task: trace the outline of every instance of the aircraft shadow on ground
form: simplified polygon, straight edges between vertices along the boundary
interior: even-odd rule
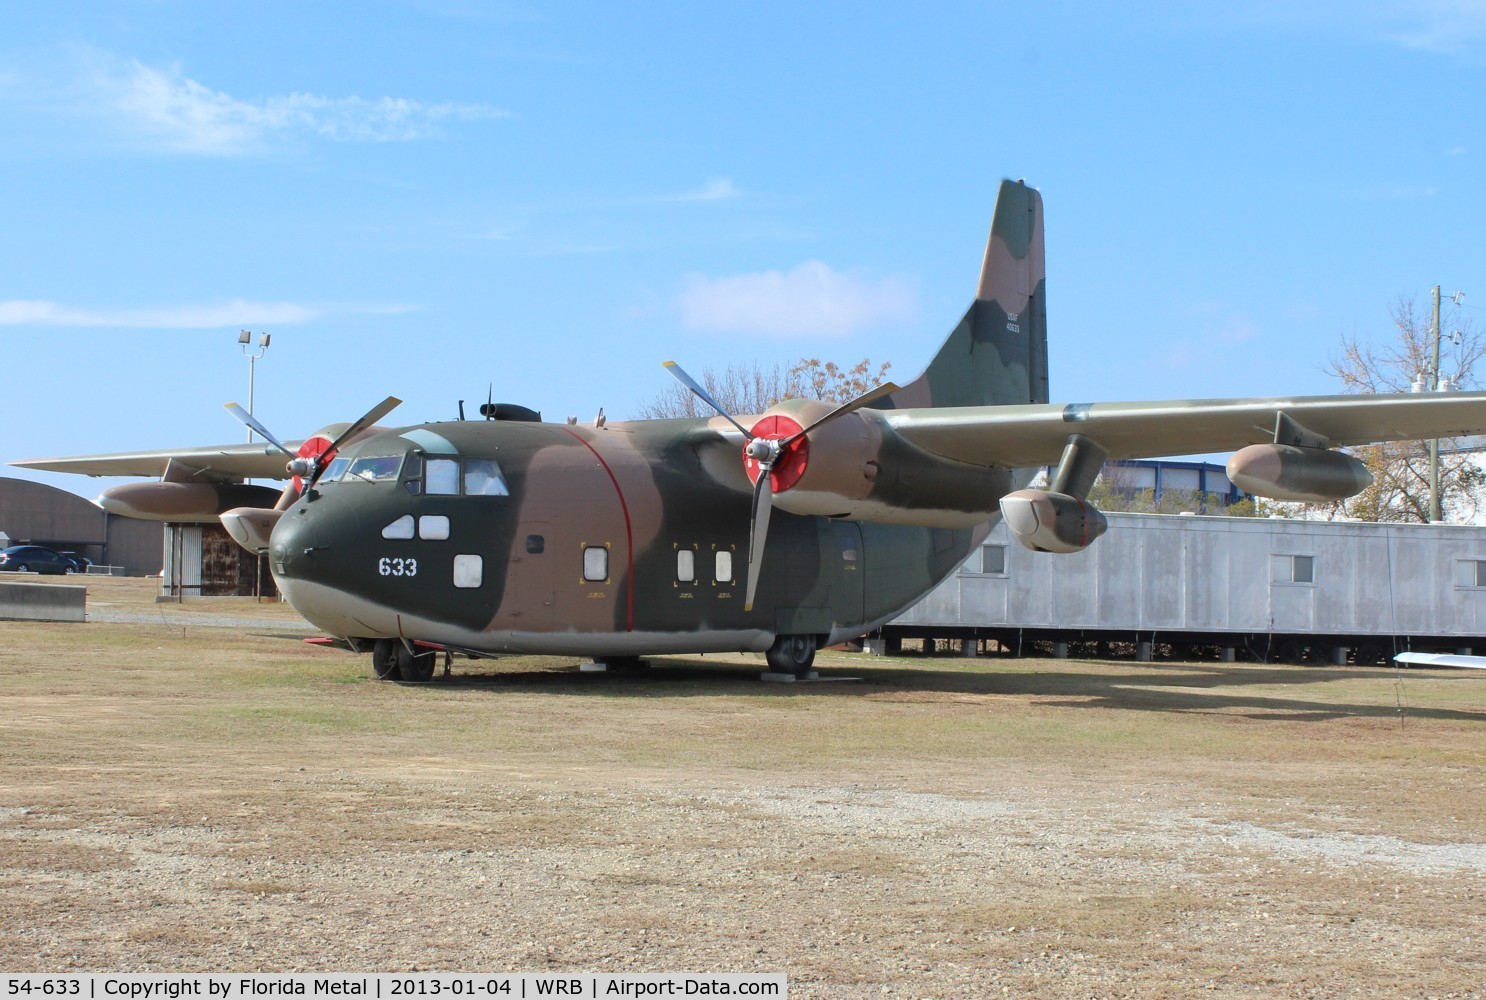
[[[471,690],[630,699],[743,695],[786,698],[862,698],[925,701],[935,696],[1023,696],[1037,703],[1071,707],[1200,714],[1221,713],[1277,721],[1312,722],[1346,718],[1413,718],[1486,723],[1486,711],[1410,706],[1408,691],[1413,684],[1486,683],[1486,677],[1401,673],[1383,668],[1263,668],[1240,665],[1158,664],[1137,672],[1112,662],[1104,673],[1093,663],[1087,672],[1030,669],[1025,661],[988,661],[986,670],[946,670],[926,660],[922,667],[901,660],[878,666],[830,665],[821,671],[822,681],[778,684],[760,682],[758,667],[668,657],[648,669],[586,673],[573,669],[482,671],[478,662],[458,662],[451,676],[432,682]],[[1335,701],[1314,697],[1318,685],[1369,679],[1381,685],[1395,685],[1401,676],[1404,688],[1386,705]],[[1261,694],[1250,690],[1257,687],[1272,689]]]

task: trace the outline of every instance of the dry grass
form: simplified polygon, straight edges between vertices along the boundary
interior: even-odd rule
[[[453,678],[414,688],[371,681],[366,659],[304,646],[290,629],[223,630],[186,621],[137,625],[0,623],[0,969],[21,970],[579,969],[789,971],[795,996],[1191,993],[1470,995],[1486,977],[1486,894],[1486,677],[1260,666],[827,657],[822,669],[862,677],[858,684],[760,685],[756,657],[675,658],[643,676],[581,674],[559,658],[457,664]],[[150,589],[134,581],[91,581],[93,605],[149,608]],[[259,620],[284,611],[240,602],[235,612]]]

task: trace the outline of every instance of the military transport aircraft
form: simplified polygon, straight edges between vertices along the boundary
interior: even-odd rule
[[[648,654],[764,650],[774,671],[804,673],[819,647],[861,635],[893,618],[956,570],[1002,516],[1023,545],[1054,554],[1081,551],[1105,531],[1106,519],[1084,499],[1104,460],[1239,450],[1227,466],[1233,483],[1260,496],[1319,501],[1352,495],[1370,482],[1365,468],[1335,446],[1486,432],[1486,392],[1113,403],[1049,403],[1041,196],[1021,181],[1000,187],[976,298],[922,375],[902,388],[888,383],[840,407],[809,399],[786,399],[759,415],[728,414],[675,364],[666,367],[719,414],[713,418],[550,424],[522,406],[487,405],[481,419],[385,429],[375,426],[399,401],[390,397],[359,420],[287,444],[232,405],[269,443],[16,462],[22,467],[89,474],[159,476],[159,481],[114,487],[99,502],[120,513],[172,522],[218,519],[249,550],[266,550],[279,589],[310,622],[359,651],[370,649],[378,676],[431,677],[434,652],[576,654],[614,663]],[[241,484],[250,477],[293,477],[282,493]],[[1057,465],[1047,489],[1028,489],[1037,468]]]

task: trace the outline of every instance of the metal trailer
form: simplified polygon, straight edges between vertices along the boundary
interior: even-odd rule
[[[1459,525],[1387,524],[1206,516],[1111,513],[1108,532],[1083,552],[1064,556],[1033,552],[1017,544],[1001,523],[958,572],[882,630],[872,648],[895,652],[905,639],[948,640],[973,656],[988,639],[1012,655],[1118,655],[1124,651],[1146,660],[1170,647],[1183,657],[1325,663],[1379,663],[1401,650],[1486,652],[1486,528]]]

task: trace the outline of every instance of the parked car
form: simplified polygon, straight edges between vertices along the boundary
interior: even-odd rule
[[[89,558],[72,551],[64,551],[60,553],[64,558],[69,559],[75,564],[76,573],[86,574],[92,562]]]
[[[15,545],[0,551],[0,571],[29,571],[42,574],[72,574],[78,572],[78,564],[71,558],[51,549],[35,545]]]

